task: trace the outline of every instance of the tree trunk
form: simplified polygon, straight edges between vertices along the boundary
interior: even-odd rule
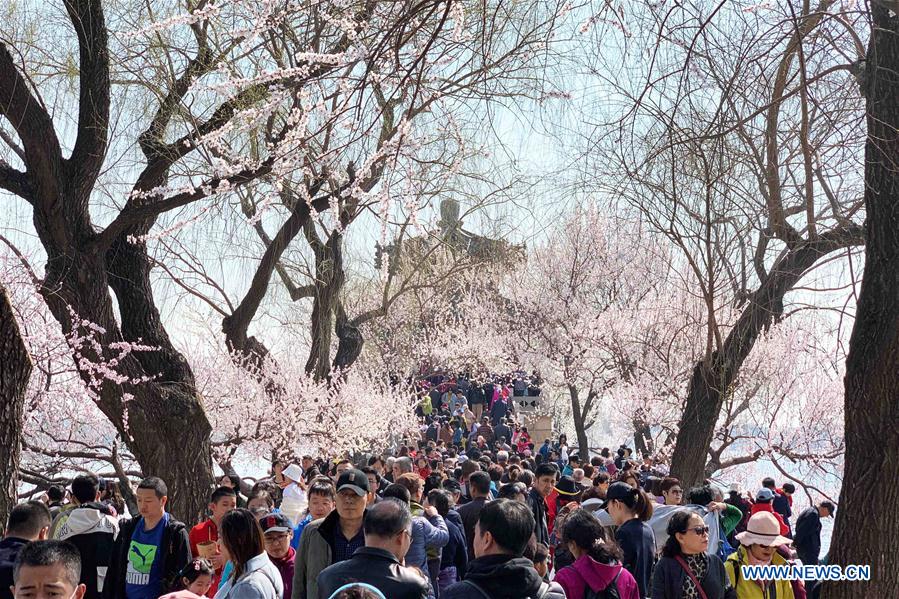
[[[872,32],[867,54],[865,89],[868,130],[865,165],[866,259],[848,357],[845,381],[845,478],[841,491],[829,563],[844,566],[851,564],[870,564],[871,582],[825,582],[821,592],[824,599],[854,599],[858,597],[894,597],[899,586],[899,553],[895,549],[895,541],[899,534],[899,520],[894,516],[899,504],[899,489],[893,482],[899,479],[899,303],[899,137],[899,20],[878,2],[871,2]]]
[[[586,410],[582,408],[578,390],[573,386],[569,385],[569,390],[572,409],[572,414],[578,445],[578,454],[582,461],[586,459],[589,463],[589,444],[587,436],[586,417]]]
[[[725,396],[759,336],[782,315],[785,296],[817,261],[832,251],[864,243],[863,231],[855,225],[848,224],[807,241],[797,243],[780,257],[759,287],[750,297],[740,316],[720,348],[714,351],[708,358],[697,363],[690,380],[684,410],[681,418],[671,465],[672,476],[677,476],[687,488],[702,483],[709,450]]]
[[[6,455],[0,461],[5,465],[0,468],[0,523],[6,524],[10,512],[17,502],[18,472],[24,416],[25,394],[32,369],[32,365],[28,350],[20,333],[9,298],[4,287],[0,283],[0,447]]]

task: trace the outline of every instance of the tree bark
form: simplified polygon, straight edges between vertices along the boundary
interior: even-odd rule
[[[582,407],[579,395],[578,389],[572,385],[569,385],[569,391],[572,409],[572,414],[575,431],[578,443],[578,454],[582,461],[585,460],[589,461],[589,444],[587,436],[587,427],[586,423],[587,411],[587,407]]]
[[[0,469],[0,523],[6,523],[9,513],[17,501],[18,473],[24,418],[25,395],[32,368],[31,360],[14,315],[11,303],[4,287],[0,282],[0,447],[5,457],[0,458],[0,463],[4,464]]]
[[[701,484],[705,477],[704,472],[716,424],[726,395],[759,336],[782,315],[785,296],[822,257],[838,249],[862,244],[865,238],[861,227],[850,224],[827,232],[812,240],[800,242],[784,252],[767,277],[749,298],[746,306],[720,348],[714,351],[708,358],[697,363],[690,380],[684,410],[681,418],[671,466],[672,476],[677,476],[686,487]]]
[[[863,595],[869,597],[894,597],[899,586],[899,555],[894,546],[899,533],[899,519],[894,517],[899,504],[899,488],[882,482],[899,480],[899,304],[899,17],[892,16],[882,2],[871,2],[872,30],[865,67],[864,93],[866,98],[868,135],[866,145],[865,176],[866,234],[865,265],[849,349],[845,380],[845,479],[841,491],[829,563],[844,566],[851,564],[870,564],[871,582],[824,582],[821,595],[825,599],[853,599]]]

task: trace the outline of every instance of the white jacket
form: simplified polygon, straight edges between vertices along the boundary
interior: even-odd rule
[[[281,575],[276,566],[271,562],[266,553],[261,553],[248,561],[245,572],[235,581],[230,578],[222,583],[213,599],[283,599],[284,590]]]

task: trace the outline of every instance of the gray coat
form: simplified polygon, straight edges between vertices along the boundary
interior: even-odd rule
[[[215,596],[215,599],[283,599],[283,583],[280,572],[265,552],[250,559],[247,563],[246,570],[236,581],[228,580],[223,582]]]

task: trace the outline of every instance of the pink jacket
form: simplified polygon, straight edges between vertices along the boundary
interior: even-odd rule
[[[581,599],[585,596],[587,587],[596,592],[603,590],[612,582],[616,575],[618,575],[617,586],[621,599],[640,599],[637,583],[631,574],[620,565],[607,565],[596,561],[588,555],[582,555],[575,563],[560,570],[556,575],[554,580],[562,586],[568,599]]]

